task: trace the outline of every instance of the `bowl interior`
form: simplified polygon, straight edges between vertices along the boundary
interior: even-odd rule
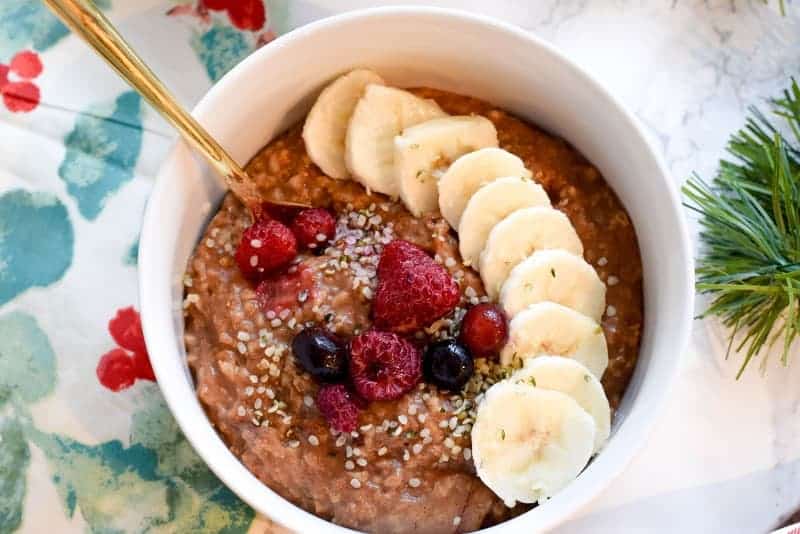
[[[504,24],[452,11],[417,8],[387,8],[358,12],[324,20],[283,36],[251,56],[222,79],[195,108],[195,116],[243,163],[276,135],[301,118],[325,83],[346,70],[364,65],[378,71],[397,86],[430,86],[485,99],[567,139],[599,168],[627,208],[637,230],[643,261],[645,288],[645,324],[638,367],[615,419],[609,443],[580,477],[546,504],[490,530],[525,531],[548,528],[560,522],[593,497],[623,467],[640,446],[671,381],[688,334],[693,296],[689,242],[677,195],[659,159],[633,118],[588,76],[547,45],[525,33]],[[143,324],[158,380],[173,413],[192,444],[221,479],[251,505],[297,531],[332,532],[345,531],[286,502],[250,474],[227,449],[211,427],[195,397],[182,342],[182,275],[190,254],[224,192],[217,178],[180,142],[164,163],[148,206],[142,233],[139,265]]]

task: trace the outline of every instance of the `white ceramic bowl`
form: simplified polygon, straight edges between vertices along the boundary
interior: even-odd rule
[[[665,400],[688,335],[693,306],[692,265],[688,233],[682,216],[679,198],[656,151],[651,146],[637,121],[591,77],[546,43],[517,28],[489,19],[452,10],[416,8],[383,8],[354,12],[313,23],[283,36],[251,55],[216,84],[196,107],[193,114],[243,163],[276,135],[304,116],[319,89],[336,75],[358,66],[372,67],[397,86],[425,85],[479,97],[529,120],[567,139],[601,170],[626,207],[637,230],[644,265],[645,323],[638,366],[614,421],[612,435],[603,451],[574,482],[546,503],[517,518],[487,530],[494,533],[544,531],[567,518],[601,491],[622,470],[642,443],[659,406]],[[139,256],[142,319],[146,340],[160,387],[183,432],[208,465],[234,492],[259,511],[298,532],[339,533],[348,531],[290,504],[259,481],[231,454],[209,423],[195,395],[182,344],[181,279],[190,254],[224,192],[215,176],[191,154],[186,145],[179,142],[162,166],[146,211]]]

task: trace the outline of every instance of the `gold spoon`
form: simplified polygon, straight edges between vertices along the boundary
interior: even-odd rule
[[[180,105],[169,91],[122,37],[101,11],[89,0],[42,0],[76,35],[78,35],[97,53],[129,84],[172,124],[189,144],[196,149],[219,174],[223,176],[230,191],[246,205],[255,214],[263,201],[279,205],[308,208],[307,204],[283,200],[261,199],[253,182],[242,168],[212,136]]]

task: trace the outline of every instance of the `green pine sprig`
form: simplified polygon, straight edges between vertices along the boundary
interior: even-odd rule
[[[770,100],[771,118],[752,106],[744,128],[731,137],[727,149],[732,158],[721,161],[717,175],[710,185],[696,174],[689,179],[683,189],[687,207],[700,214],[700,236],[703,246],[696,270],[698,291],[712,297],[711,304],[702,316],[717,316],[731,330],[728,354],[734,347],[734,338],[740,331],[744,335],[735,348],[737,352],[745,350],[744,359],[737,374],[738,379],[753,358],[765,347],[770,347],[782,337],[783,349],[781,360],[787,366],[790,345],[800,333],[800,85],[793,79],[790,87],[781,98]],[[764,355],[762,367],[767,363]]]

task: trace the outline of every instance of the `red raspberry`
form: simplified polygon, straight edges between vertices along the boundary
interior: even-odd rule
[[[461,342],[467,346],[475,357],[487,357],[497,354],[507,341],[508,335],[507,321],[504,313],[498,306],[486,303],[481,303],[468,310],[462,321],[460,336]]]
[[[400,333],[409,333],[424,328],[453,310],[460,300],[459,287],[445,268],[437,263],[421,249],[410,243],[400,240],[395,240],[385,247],[378,266],[378,284],[373,307],[374,321],[376,326]]]
[[[351,345],[350,376],[357,393],[365,399],[372,401],[380,401],[397,399],[410,390],[417,384],[421,376],[421,351],[406,340],[393,333],[371,330],[352,338]]]
[[[265,313],[273,311],[277,314],[286,309],[293,310],[302,307],[303,303],[312,301],[314,294],[314,279],[313,272],[309,267],[300,264],[294,272],[280,274],[263,280],[256,288],[257,297],[261,307]]]
[[[0,90],[9,82],[8,77],[10,70],[8,66],[0,63]]]
[[[319,208],[314,208],[301,211],[295,218],[291,227],[294,234],[300,247],[310,249],[314,249],[329,242],[335,237],[336,221],[329,211]]]
[[[263,0],[235,0],[230,2],[227,9],[229,17],[233,25],[242,30],[256,31],[260,29],[264,26],[266,19],[266,15]]]
[[[339,384],[333,385],[325,385],[320,388],[317,395],[316,402],[317,408],[333,429],[342,432],[351,432],[355,430],[358,424],[358,418],[360,410],[356,396],[349,391],[346,386]]]
[[[398,239],[393,241],[384,247],[378,264],[377,273],[379,277],[388,277],[393,273],[399,271],[404,263],[410,261],[426,261],[426,259],[430,259],[427,253],[419,247],[407,241]]]
[[[112,391],[117,392],[130,387],[136,381],[136,373],[134,361],[123,349],[115,348],[101,357],[96,368],[96,374],[101,384]]]
[[[235,256],[240,270],[246,278],[257,281],[264,278],[268,274],[287,266],[295,257],[297,253],[297,242],[290,229],[282,223],[271,219],[261,218],[244,231]]]

